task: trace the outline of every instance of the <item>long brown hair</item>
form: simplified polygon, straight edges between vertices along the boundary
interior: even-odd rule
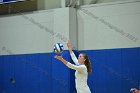
[[[92,68],[91,63],[88,56],[86,54],[82,53],[81,53],[85,59],[85,62],[84,63],[87,68],[87,72],[89,73],[92,72]]]

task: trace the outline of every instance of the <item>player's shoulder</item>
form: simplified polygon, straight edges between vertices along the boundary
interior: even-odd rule
[[[83,64],[82,64],[77,65],[83,68],[85,68],[87,67]]]

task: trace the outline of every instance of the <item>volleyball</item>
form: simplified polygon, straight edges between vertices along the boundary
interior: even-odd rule
[[[64,49],[64,47],[62,43],[56,43],[54,46],[54,52],[57,53],[62,53]]]

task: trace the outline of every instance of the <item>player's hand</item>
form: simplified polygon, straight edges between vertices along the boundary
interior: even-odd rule
[[[53,57],[59,60],[62,60],[64,58],[61,56],[54,55],[56,56]]]
[[[71,40],[68,40],[67,45],[67,46],[70,52],[71,50],[72,52],[72,47],[70,41]]]

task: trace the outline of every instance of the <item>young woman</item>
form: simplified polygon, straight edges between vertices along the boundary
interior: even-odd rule
[[[61,61],[68,67],[72,69],[76,70],[75,75],[75,81],[77,93],[91,93],[91,92],[87,84],[88,74],[88,73],[92,72],[92,69],[91,64],[87,55],[82,53],[79,55],[78,60],[72,50],[72,48],[70,43],[68,40],[67,46],[69,50],[71,57],[75,64],[72,64],[64,59],[63,58],[62,56],[57,56],[57,55],[53,57]]]

